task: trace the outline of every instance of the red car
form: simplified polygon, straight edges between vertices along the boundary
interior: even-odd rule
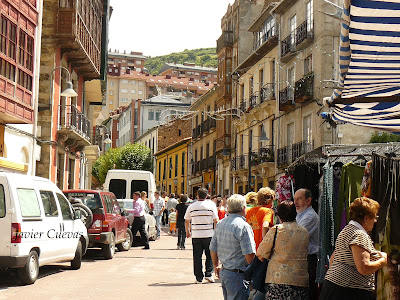
[[[125,212],[121,210],[114,193],[95,190],[65,190],[63,192],[75,208],[81,209],[83,217],[84,215],[87,229],[88,227],[89,247],[98,247],[102,248],[103,256],[107,259],[111,259],[115,255],[115,246],[121,251],[126,251],[130,249],[133,239],[132,233],[129,227],[129,221],[125,216]]]

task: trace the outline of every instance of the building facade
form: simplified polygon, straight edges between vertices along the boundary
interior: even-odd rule
[[[126,74],[129,74],[130,71],[135,71],[140,72],[144,71],[144,65],[147,58],[140,52],[136,52],[132,51],[129,53],[125,52],[121,53],[115,49],[113,53],[109,48],[108,54],[107,67],[107,71],[108,75],[113,76],[118,76]]]
[[[217,69],[211,67],[197,66],[193,63],[187,62],[183,64],[165,63],[163,67],[161,68],[160,73],[161,76],[165,76],[168,75],[172,77],[183,78],[191,78],[193,82],[201,82],[211,84],[217,84]]]

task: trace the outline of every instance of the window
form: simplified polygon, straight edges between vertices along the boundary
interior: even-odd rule
[[[58,216],[58,210],[56,202],[54,197],[53,192],[49,191],[39,191],[44,209],[45,216],[53,217],[54,216]]]
[[[114,93],[115,92],[111,91],[110,90],[109,95],[113,95]]]
[[[113,101],[111,100],[109,100],[109,104],[113,104]]]
[[[158,176],[158,180],[161,181],[161,161],[159,161],[159,169],[158,167],[159,171]]]
[[[169,160],[169,167],[168,165],[169,173],[169,178],[172,178],[172,166],[173,168],[172,161],[172,157],[170,157]]]
[[[36,194],[36,192],[32,189],[17,189],[18,200],[19,200],[21,212],[22,217],[40,217],[41,215],[39,204]]]
[[[141,72],[143,70],[140,68],[136,68],[137,73],[138,72]]]
[[[19,52],[18,63],[22,66],[31,71],[33,71],[33,39],[27,35],[24,31],[20,30],[19,37]]]
[[[25,88],[30,91],[32,91],[32,76],[31,76],[28,74],[19,69],[18,72],[18,79],[17,83],[21,86]]]
[[[249,95],[253,95],[254,90],[254,86],[253,77],[251,77],[249,81]]]
[[[120,179],[111,179],[109,185],[109,191],[113,193],[116,197],[118,199],[125,199],[126,197],[126,180]]]
[[[114,82],[111,82],[110,80],[109,84],[110,86],[114,86]]]
[[[143,82],[141,81],[139,81],[139,86],[143,86]]]
[[[154,110],[152,109],[151,108],[148,112],[148,120],[154,120]]]
[[[313,0],[312,0],[306,3],[306,12],[307,28],[307,32],[311,31],[313,28]]]
[[[131,93],[134,94],[136,93],[136,90],[132,89],[134,90],[131,90]]]
[[[293,89],[295,82],[295,71],[294,66],[292,66],[288,68],[287,75],[287,84],[289,87]]]
[[[167,162],[165,158],[164,161],[164,165],[163,176],[163,180],[165,180],[166,176],[166,166]]]
[[[128,80],[126,79],[122,79],[122,81],[120,81],[124,84],[127,84],[128,82]]]
[[[312,117],[313,116],[309,115],[303,118],[303,141],[305,141],[307,143],[311,143],[312,139]]]
[[[136,82],[135,80],[131,80],[131,84],[133,85],[137,83]]]
[[[240,96],[241,101],[244,101],[244,90],[245,92],[244,84],[242,84],[241,86],[240,84],[241,98]]]
[[[126,89],[121,89],[121,93],[128,93],[128,90]]]
[[[142,61],[138,60],[136,60],[136,64],[139,65],[143,64],[142,63]]]
[[[289,25],[291,39],[290,37],[291,46],[295,44],[295,38],[297,23],[296,18],[296,14],[289,19]]]
[[[110,68],[107,70],[111,73],[113,70],[114,69]]]
[[[141,95],[143,94],[143,91],[138,91],[138,94]]]
[[[3,16],[1,17],[0,40],[0,51],[9,57],[14,60],[16,59],[16,53],[17,31],[17,26]]]
[[[158,121],[160,121],[161,110],[156,110],[155,116],[155,120]]]
[[[312,73],[313,69],[312,62],[312,55],[309,55],[304,61],[304,74],[306,75]]]
[[[0,185],[0,218],[1,218],[5,217],[6,207],[5,202],[4,189],[3,185]]]
[[[122,97],[121,102],[128,102],[128,98],[123,98]]]
[[[265,70],[261,69],[259,71],[259,88],[260,90],[262,86],[263,88],[264,82],[264,71]]]
[[[68,200],[62,195],[58,193],[56,194],[59,201],[61,211],[63,219],[65,220],[69,220],[73,219],[73,213],[71,209],[71,207]]]
[[[181,167],[181,175],[184,176],[185,172],[185,152],[182,152],[182,156],[181,165],[182,169]]]
[[[175,156],[175,177],[179,176],[178,175],[178,160],[179,158],[177,153]]]
[[[287,145],[290,149],[294,142],[294,122],[287,124]],[[291,152],[290,150],[289,152]]]

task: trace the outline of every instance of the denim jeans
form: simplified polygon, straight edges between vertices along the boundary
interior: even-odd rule
[[[197,281],[202,281],[204,277],[212,277],[213,267],[212,260],[210,252],[209,247],[211,241],[211,237],[207,238],[192,238],[193,251],[194,273]],[[202,257],[204,251],[206,257],[205,266],[205,273],[203,273],[202,264]]]
[[[155,216],[156,222],[157,233],[157,237],[160,237],[161,231],[161,222],[162,216]]]
[[[223,294],[225,300],[246,300],[249,298],[250,290],[248,287],[246,288],[243,283],[244,277],[244,273],[239,273],[227,270],[222,268],[220,272],[220,277],[222,286]]]

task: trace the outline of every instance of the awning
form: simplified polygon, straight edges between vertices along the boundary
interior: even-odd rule
[[[383,1],[361,0],[344,0],[343,20],[341,31],[340,54],[340,77],[339,88],[334,91],[329,102],[333,109],[333,119],[337,121],[348,122],[358,125],[372,127],[385,130],[398,131],[400,127],[400,108],[399,104],[400,100],[400,0]],[[337,103],[343,103],[348,105],[342,105]]]

